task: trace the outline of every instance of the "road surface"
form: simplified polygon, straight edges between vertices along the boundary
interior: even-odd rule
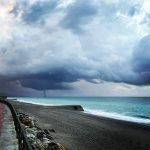
[[[3,104],[0,103],[0,150],[17,150],[18,148],[18,143],[16,137],[16,133],[14,124],[12,116],[10,111],[8,107]]]

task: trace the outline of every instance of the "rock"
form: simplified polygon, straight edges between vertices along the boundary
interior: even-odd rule
[[[34,150],[45,150],[44,146],[40,140],[38,138],[33,144],[32,142],[32,146]]]
[[[38,139],[42,139],[44,137],[45,133],[42,131],[37,133],[37,137]]]
[[[46,134],[50,134],[50,131],[46,129],[44,129],[44,131]]]
[[[44,130],[39,127],[38,126],[37,121],[32,118],[29,116],[25,114],[21,113],[19,114],[18,115],[19,119],[22,124],[22,126],[26,134],[28,139],[32,146],[33,150],[66,150],[68,149],[64,147],[64,146],[59,143],[51,142],[52,139],[53,141],[52,135],[51,137],[51,132],[55,133],[55,130],[53,129],[44,129]]]
[[[48,146],[47,150],[67,150],[64,146],[59,143],[56,143],[52,142],[48,144]]]
[[[22,127],[25,131],[26,127],[24,124],[21,124]]]
[[[49,139],[45,138],[43,138],[42,141],[42,143],[45,148],[46,150],[47,148],[49,143],[50,143]]]
[[[56,143],[52,142],[48,144],[47,150],[58,150],[58,147]]]
[[[36,135],[36,131],[32,128],[26,128],[25,130],[27,134],[33,134],[35,136]]]
[[[46,138],[50,139],[48,140],[53,140],[52,136],[50,135],[46,135]]]
[[[26,126],[33,127],[31,126],[35,126],[34,125],[33,119],[29,117],[29,116],[22,113],[20,114],[19,115],[19,119],[23,125],[24,124]]]
[[[59,150],[68,150],[68,149],[59,143],[57,143],[58,149]]]
[[[23,118],[22,123],[27,126],[32,127],[33,126],[32,122],[33,123],[31,118],[27,117],[25,118]]]
[[[27,134],[27,138],[28,138],[30,143],[33,143],[35,140],[35,135],[31,134]]]
[[[49,131],[55,133],[55,130],[53,129],[49,129]]]
[[[19,119],[22,123],[23,118],[23,114],[20,114],[19,117]]]
[[[50,139],[48,140],[53,140],[52,136],[51,135],[49,130],[48,129],[44,129],[45,135],[46,133],[46,138]]]
[[[34,120],[30,119],[32,120],[31,125],[33,128],[35,125]]]

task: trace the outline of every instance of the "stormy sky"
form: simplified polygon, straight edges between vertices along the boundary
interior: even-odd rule
[[[43,92],[46,91],[47,96],[150,96],[150,0],[61,0],[1,0],[0,3],[0,87],[0,95],[17,96],[43,96]]]

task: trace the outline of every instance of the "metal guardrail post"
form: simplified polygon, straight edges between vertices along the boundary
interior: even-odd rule
[[[0,103],[2,103],[6,105],[7,105],[11,112],[14,122],[16,132],[18,141],[18,144],[19,150],[32,150],[32,148],[28,140],[24,130],[22,128],[21,123],[18,117],[16,112],[13,107],[7,100],[8,99],[2,98],[0,98]]]

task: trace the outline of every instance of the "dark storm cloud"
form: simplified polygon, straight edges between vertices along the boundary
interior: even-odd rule
[[[70,29],[75,32],[81,32],[82,28],[82,25],[84,25],[88,23],[90,23],[93,18],[98,12],[98,7],[90,0],[79,0],[81,1],[76,1],[72,4],[70,5],[66,11],[65,17],[62,20],[60,24],[61,24],[61,26],[67,29]]]
[[[34,74],[29,74],[17,76],[13,76],[4,77],[2,81],[8,86],[5,87],[9,88],[8,87],[10,88],[10,85],[16,86],[18,84],[22,86],[23,87],[35,89],[40,91],[52,89],[53,90],[68,90],[74,88],[68,84],[71,83],[79,81],[81,79],[87,80],[89,82],[97,84],[96,83],[96,82],[92,80],[92,76],[91,78],[87,73],[87,75],[82,73],[82,71],[80,72],[78,71],[77,73],[76,71],[71,69],[72,68],[65,67],[67,68],[61,68],[52,70],[49,72],[39,73],[41,72]],[[69,71],[72,70],[71,72]]]
[[[39,90],[43,90],[54,89],[52,90],[61,89],[68,90],[74,88],[68,84],[71,83],[76,82],[82,79],[87,80],[89,82],[97,83],[93,81],[92,82],[92,77],[89,77],[89,75],[84,74],[81,72],[76,72],[76,71],[72,69],[67,66],[65,67],[67,68],[61,68],[52,70],[49,72],[33,74],[20,76],[21,77],[16,77],[16,81],[17,79],[19,80],[21,85],[25,87],[31,88]],[[70,71],[71,69],[71,73]]]
[[[137,45],[133,54],[133,68],[135,72],[139,74],[140,78],[139,80],[141,80],[141,84],[150,84],[150,35],[146,35],[148,36],[143,37]]]
[[[134,70],[137,72],[145,72],[150,71],[150,35],[146,35],[148,36],[143,37],[140,41],[136,47],[134,52],[133,55],[134,59],[133,60],[134,66]]]
[[[22,76],[19,80],[22,86],[35,89],[39,90],[58,89],[71,89],[71,87],[66,83],[69,83],[77,81],[78,78],[74,75],[73,75],[65,70],[59,69],[61,70],[57,70],[51,71],[51,73],[48,72],[28,75],[24,76]]]
[[[49,79],[40,79],[42,80],[33,78],[29,78],[27,79],[21,79],[20,81],[22,86],[25,87],[34,89],[39,90],[45,90],[54,89],[52,90],[61,89],[71,89],[71,87],[68,87],[70,86],[63,84],[65,83],[58,82],[58,83],[53,80]]]

